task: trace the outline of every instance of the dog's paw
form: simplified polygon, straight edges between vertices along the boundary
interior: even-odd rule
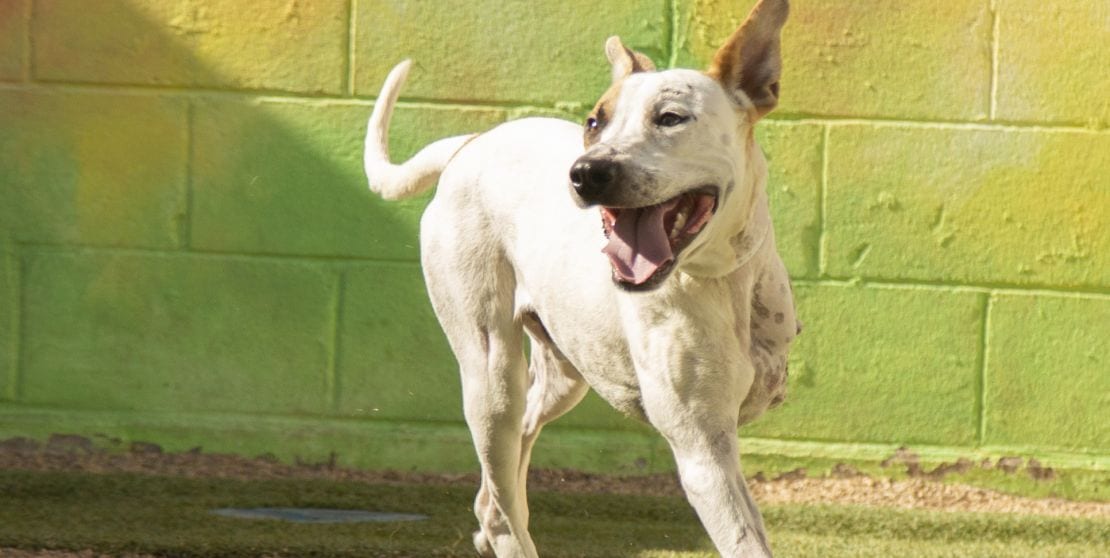
[[[496,555],[492,546],[484,533],[480,530],[474,532],[472,537],[473,543],[479,555],[483,558],[496,558]]]

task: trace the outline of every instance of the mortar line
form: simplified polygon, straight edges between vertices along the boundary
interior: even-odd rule
[[[171,95],[186,95],[200,97],[228,97],[263,101],[318,102],[334,101],[343,105],[372,105],[377,95],[360,95],[348,96],[346,92],[336,93],[315,93],[263,88],[253,89],[239,89],[218,86],[196,87],[173,85],[126,83],[81,82],[56,79],[39,80],[29,84],[15,83],[0,85],[0,89],[23,89],[29,86],[36,89],[48,89],[69,92],[166,96]],[[440,105],[450,108],[556,109],[571,105],[585,105],[585,103],[574,101],[535,102],[510,99],[504,100],[484,100],[414,97],[402,96],[398,102],[413,104]]]
[[[1110,292],[1061,287],[1037,286],[997,285],[975,283],[953,283],[937,281],[932,282],[922,281],[901,281],[894,279],[872,279],[827,277],[829,278],[813,279],[799,278],[791,281],[797,285],[843,287],[872,287],[890,289],[939,291],[974,293],[991,293],[999,295],[1042,296],[1060,298],[1080,298],[1089,300],[1110,301]]]
[[[776,118],[769,118],[767,122],[807,124],[820,124],[832,126],[867,126],[871,127],[977,131],[1016,132],[1081,133],[1095,135],[1110,135],[1110,128],[1097,129],[1081,125],[1056,124],[1041,122],[1015,121],[975,122],[965,121],[919,120],[904,120],[876,117],[869,118],[801,115],[780,115]]]
[[[377,418],[347,415],[325,416],[290,415],[271,412],[181,412],[94,410],[78,410],[75,415],[113,417],[118,424],[131,421],[149,424],[167,420],[179,425],[184,417],[192,423],[209,424],[248,421],[254,424],[269,424],[279,427],[289,424],[312,425],[318,431],[322,425],[333,425],[339,429],[349,425],[364,431],[363,425],[390,426],[435,427],[456,431],[462,440],[469,440],[465,423],[460,420],[383,417]],[[1006,455],[1035,456],[1048,466],[1094,470],[1110,470],[1110,458],[1096,448],[1070,448],[1028,445],[991,445],[980,447],[915,443],[908,447],[927,461],[954,460],[960,457],[1000,457]],[[888,457],[905,444],[898,442],[848,442],[816,438],[772,438],[740,435],[739,439],[744,452],[748,454],[817,457],[828,459],[851,459],[876,460]],[[586,433],[617,436],[627,439],[649,440],[659,444],[665,444],[660,436],[639,429],[613,426],[566,426],[556,423],[548,427],[551,432]],[[7,409],[8,417],[13,414],[52,420],[59,415],[74,416],[74,411],[39,405],[22,405],[14,409]],[[655,450],[652,455],[666,454]]]
[[[39,81],[30,84],[12,83],[0,83],[0,90],[41,91],[89,94],[96,95],[177,96],[193,98],[207,98],[310,105],[315,107],[322,106],[356,106],[373,107],[375,96],[352,96],[325,94],[299,94],[270,90],[239,90],[212,88],[191,88],[168,86],[151,86],[127,84],[71,83],[59,81]],[[566,108],[569,103],[555,102],[546,104],[511,101],[480,101],[437,99],[414,97],[403,97],[397,102],[400,107],[465,110],[557,110]],[[572,108],[579,105],[571,102]]]
[[[997,5],[997,0],[990,0],[989,7],[992,16],[991,39],[991,69],[989,103],[989,111],[988,115],[990,120],[995,121],[997,114],[997,101],[999,74],[1000,57],[1000,17]]]
[[[818,191],[818,221],[819,227],[817,273],[819,277],[826,277],[828,267],[827,240],[827,217],[829,170],[829,141],[832,127],[826,124],[823,128],[821,143],[821,178]]]
[[[179,236],[180,249],[189,250],[192,245],[192,222],[194,214],[194,205],[195,201],[194,186],[195,140],[195,107],[192,99],[186,99],[185,128],[185,212],[180,227]]]
[[[994,292],[984,294],[984,300],[982,304],[982,327],[980,335],[979,373],[977,379],[978,400],[976,405],[978,413],[977,436],[977,444],[979,448],[985,444],[986,423],[987,371],[988,366],[990,323],[990,318],[993,304]]]
[[[356,17],[358,0],[349,0],[347,4],[347,24],[348,28],[347,41],[347,55],[345,61],[346,64],[344,77],[345,81],[344,88],[348,96],[354,97],[355,91],[356,57],[356,44],[357,22]]]
[[[32,251],[44,253],[68,253],[72,254],[97,253],[116,255],[179,257],[198,257],[211,256],[233,260],[259,260],[267,262],[284,263],[338,262],[354,265],[379,264],[417,267],[421,264],[418,259],[382,257],[268,253],[232,252],[207,249],[191,249],[187,253],[177,249],[69,244],[29,243],[24,246]]]
[[[679,21],[677,2],[674,0],[667,0],[665,6],[665,10],[669,19],[669,23],[667,51],[668,58],[667,63],[667,68],[674,68],[677,62],[678,46],[678,19]]]
[[[15,266],[16,300],[15,323],[16,331],[14,337],[15,342],[14,355],[14,363],[15,367],[10,376],[12,384],[9,389],[12,401],[21,401],[23,397],[24,385],[24,372],[26,365],[26,345],[28,336],[26,330],[27,295],[25,287],[27,283],[26,278],[27,266],[24,260],[24,254],[17,242],[15,256]]]
[[[33,35],[34,0],[27,0],[25,11],[25,31],[23,61],[23,69],[21,76],[23,81],[29,83],[34,80],[33,59],[33,50],[34,46]]]
[[[329,361],[325,378],[325,385],[328,392],[328,406],[334,413],[339,410],[342,386],[339,374],[339,367],[341,344],[342,310],[346,285],[346,270],[339,269],[336,278],[334,295],[330,301],[331,335],[329,342]]]
[[[197,97],[220,97],[267,102],[282,102],[345,106],[372,106],[375,96],[316,93],[300,93],[268,89],[248,90],[131,84],[78,83],[55,80],[38,80],[31,83],[0,83],[0,90],[54,90],[66,92],[165,96],[174,95]],[[1093,128],[1085,123],[998,120],[991,122],[981,122],[933,119],[900,119],[877,116],[868,117],[825,115],[806,113],[775,113],[765,121],[778,124],[805,124],[839,126],[861,125],[875,127],[896,127],[924,129],[1021,132],[1078,133],[1097,135],[1110,135],[1110,128]],[[398,102],[399,107],[422,109],[487,110],[566,110],[585,105],[576,101],[570,102],[557,101],[542,103],[511,100],[502,101],[492,100],[476,101],[461,99],[441,99],[417,97],[401,97]]]
[[[0,268],[9,271],[12,282],[5,291],[0,292],[0,301],[11,310],[9,316],[0,316],[0,320],[8,320],[6,326],[11,327],[11,335],[7,340],[6,352],[2,358],[4,362],[0,363],[7,367],[6,378],[6,387],[0,395],[0,400],[14,401],[16,397],[16,385],[18,384],[19,366],[21,319],[20,298],[21,300],[20,270],[18,254],[18,245],[13,243],[11,248],[0,252],[4,265]]]
[[[57,253],[98,253],[125,255],[146,255],[180,257],[195,257],[212,256],[234,260],[258,260],[278,263],[317,262],[337,262],[355,266],[366,265],[392,265],[406,267],[420,267],[420,261],[415,258],[368,256],[293,254],[224,251],[212,249],[191,249],[188,253],[173,249],[138,247],[39,243],[23,243],[23,249],[34,252]],[[862,286],[897,289],[937,290],[955,292],[991,292],[1008,295],[1064,297],[1110,301],[1110,290],[1104,287],[1065,287],[1046,285],[1021,285],[981,282],[956,283],[939,280],[902,280],[895,278],[829,277],[815,279],[799,278],[792,281],[800,285],[847,287]]]

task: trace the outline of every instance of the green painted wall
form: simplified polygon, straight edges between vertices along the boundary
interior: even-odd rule
[[[609,80],[601,44],[614,33],[661,65],[700,66],[747,12],[753,0],[508,1],[264,0],[0,0],[0,437],[71,433],[189,448],[320,459],[335,451],[342,463],[368,467],[470,469],[474,462],[462,418],[453,360],[426,300],[417,259],[417,222],[426,199],[388,205],[366,191],[359,146],[373,98],[388,68],[406,56],[417,62],[393,126],[394,157],[404,157],[431,140],[535,113],[580,118]],[[1064,464],[1110,467],[1110,49],[1110,13],[1102,0],[1049,3],[1032,0],[892,1],[796,0],[784,41],[783,103],[758,132],[772,165],[771,194],[781,249],[792,273],[806,330],[798,341],[787,404],[742,432],[747,451],[877,457],[904,443],[933,456],[1026,453]],[[542,438],[536,463],[608,471],[656,471],[672,467],[661,439],[591,398]]]

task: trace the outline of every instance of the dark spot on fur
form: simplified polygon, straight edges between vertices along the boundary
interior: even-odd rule
[[[780,312],[776,312],[774,315],[774,320],[776,324],[782,324],[784,321],[784,317],[785,319],[784,313]]]
[[[776,371],[770,370],[764,375],[764,386],[766,390],[771,391],[777,387],[781,381],[781,376]]]
[[[752,343],[756,347],[767,353],[773,353],[776,347],[776,343],[770,340],[757,337],[753,337]]]
[[[713,438],[710,443],[716,453],[725,454],[731,453],[731,447],[733,440],[734,434],[727,432],[718,432]]]
[[[682,367],[686,370],[693,370],[697,368],[700,362],[700,360],[697,354],[693,352],[687,352],[682,355],[681,358]]]
[[[767,319],[770,315],[770,311],[763,303],[761,299],[758,295],[758,289],[759,285],[757,284],[756,296],[753,297],[752,302],[752,307],[755,312],[759,317],[763,319]]]

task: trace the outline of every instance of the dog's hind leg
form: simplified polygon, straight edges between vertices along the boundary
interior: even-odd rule
[[[527,403],[522,426],[521,456],[518,483],[522,502],[526,502],[527,472],[533,448],[543,426],[568,412],[582,400],[588,391],[588,384],[577,370],[559,350],[536,314],[526,311],[521,315],[521,320],[531,340],[531,352],[529,369],[530,385],[527,396]]]
[[[531,353],[529,369],[530,384],[522,424],[521,450],[517,479],[517,503],[521,507],[525,528],[528,524],[529,518],[527,502],[527,474],[532,450],[543,426],[566,413],[582,400],[588,390],[588,385],[575,368],[570,364],[552,341],[536,315],[526,311],[521,317],[521,321],[531,340]],[[475,506],[484,506],[487,514],[496,514],[497,510],[490,495],[490,484],[483,482]],[[482,551],[492,553],[491,546],[481,531],[475,534],[475,545]]]
[[[481,529],[474,536],[474,543],[481,554],[488,556],[534,558],[536,550],[527,530],[527,511],[518,486],[523,434],[522,427],[528,383],[523,346],[522,325],[514,318],[513,298],[515,279],[511,268],[482,230],[467,230],[451,219],[458,213],[438,211],[436,199],[424,214],[421,237],[423,267],[430,299],[460,366],[464,413],[481,467],[481,486],[474,508]]]

